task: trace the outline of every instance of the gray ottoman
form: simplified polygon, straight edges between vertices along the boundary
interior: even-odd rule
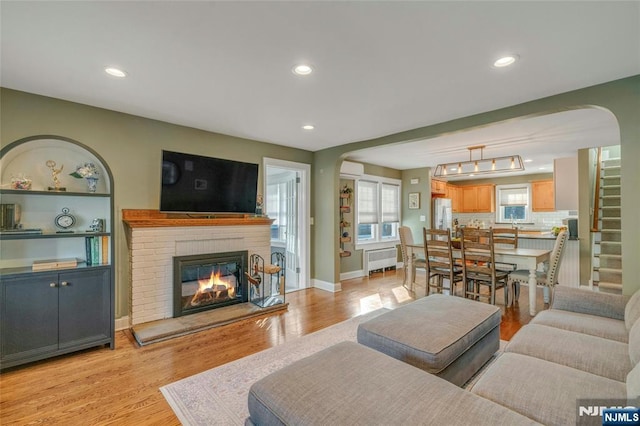
[[[379,316],[359,325],[357,333],[358,342],[404,362],[441,377],[458,386],[464,385],[492,356],[499,348],[499,327],[501,320],[501,310],[495,306],[458,297],[439,294],[433,294]]]

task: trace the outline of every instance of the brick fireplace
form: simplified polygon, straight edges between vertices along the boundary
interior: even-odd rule
[[[190,218],[178,215],[168,215],[151,210],[123,210],[123,220],[127,227],[127,237],[130,265],[130,326],[174,317],[174,296],[173,289],[174,267],[174,257],[189,256],[217,253],[247,251],[248,255],[255,253],[266,258],[270,258],[270,231],[271,219],[258,217],[206,218]]]

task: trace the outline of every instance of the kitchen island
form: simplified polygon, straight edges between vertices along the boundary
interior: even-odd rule
[[[570,287],[580,287],[579,240],[576,238],[570,238],[565,245],[564,254],[558,275],[558,284]],[[536,249],[548,249],[552,250],[554,246],[556,237],[550,232],[525,232],[518,234],[518,247]]]

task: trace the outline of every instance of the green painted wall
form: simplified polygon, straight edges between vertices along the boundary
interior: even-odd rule
[[[431,193],[430,168],[405,169],[402,173],[402,225],[410,227],[415,241],[421,241],[422,229],[425,227],[430,228],[431,220]],[[419,209],[408,209],[410,193],[419,193]],[[424,216],[424,221],[421,221],[421,216]],[[411,183],[412,181],[417,182],[418,183]]]
[[[637,160],[640,155],[640,75],[635,76],[484,113],[411,130],[375,139],[348,144],[320,151],[314,153],[314,162],[316,182],[315,200],[317,205],[315,235],[326,235],[330,237],[316,240],[315,277],[329,283],[337,283],[339,278],[338,245],[336,237],[331,241],[331,235],[337,236],[338,216],[336,205],[338,186],[338,168],[340,163],[350,152],[371,147],[434,137],[457,131],[478,127],[510,119],[587,107],[604,108],[612,112],[618,121],[620,128],[622,159],[622,214],[623,292],[629,294],[640,288],[640,281],[635,278],[640,275],[640,264],[637,259],[640,248],[640,227],[635,226],[640,208],[640,172],[637,167]]]
[[[157,209],[159,205],[161,150],[165,149],[257,163],[262,164],[262,157],[268,157],[310,164],[314,160],[311,152],[218,134],[56,99],[35,95],[3,88],[0,92],[1,121],[0,144],[4,146],[23,137],[43,134],[64,136],[78,141],[97,151],[107,162],[114,176],[115,209],[114,228],[116,243],[116,317],[128,315],[129,282],[128,257],[124,228],[120,219],[122,209]]]

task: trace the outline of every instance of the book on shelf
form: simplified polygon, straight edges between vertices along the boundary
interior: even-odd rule
[[[33,262],[32,267],[32,271],[37,271],[55,269],[72,268],[77,267],[78,261],[76,258],[66,258],[62,259],[54,259],[38,260]]]
[[[106,264],[109,264],[109,236],[85,236],[85,253],[87,266]]]
[[[102,235],[101,254],[102,258],[101,259],[102,264],[107,264],[109,263],[108,254],[109,256],[109,251],[108,236],[104,235],[103,237]]]
[[[32,229],[20,228],[16,228],[14,229],[4,229],[0,230],[0,235],[24,235],[37,234],[41,234],[43,233],[42,229]]]

